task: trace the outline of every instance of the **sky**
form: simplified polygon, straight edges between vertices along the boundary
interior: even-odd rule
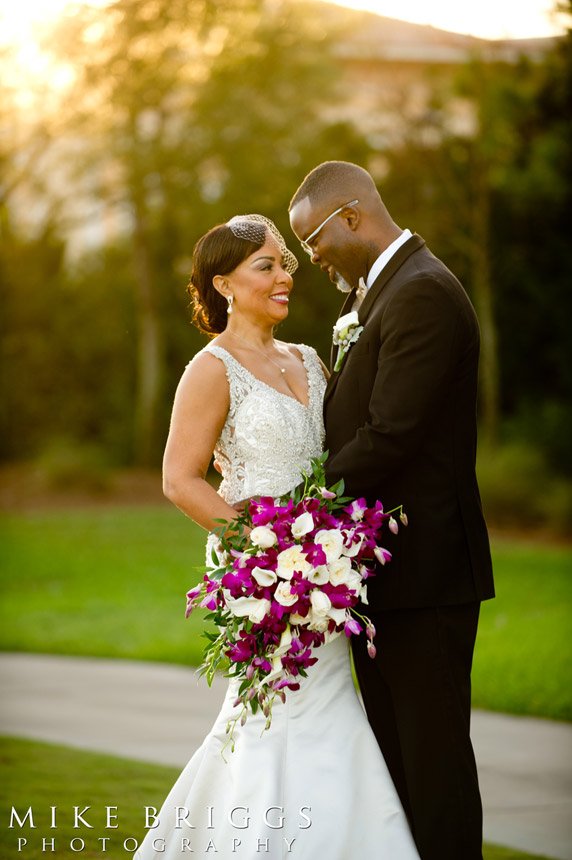
[[[488,38],[521,38],[549,36],[564,32],[563,22],[550,15],[556,0],[481,0],[466,2],[456,0],[327,0],[339,5],[373,11],[385,16],[433,26],[437,28]],[[50,78],[50,84],[58,87],[57,75],[61,75],[61,86],[65,86],[71,70],[63,68],[55,70],[49,57],[39,47],[38,38],[43,26],[53,23],[70,4],[70,0],[0,0],[0,45],[7,44],[12,46],[12,78],[17,78],[16,89],[23,91],[35,81]],[[110,0],[84,0],[92,5],[104,5]]]
[[[478,0],[474,2],[459,0],[332,0],[338,5],[372,11],[385,16],[422,24],[428,24],[441,29],[492,39],[503,38],[523,38],[550,36],[564,32],[562,27],[551,16],[556,0],[489,0]]]
[[[515,38],[553,35],[563,31],[551,15],[556,0],[479,0],[475,2],[461,2],[453,0],[330,0],[338,5],[368,10],[383,15],[454,31],[490,38]],[[34,26],[52,21],[62,13],[69,0],[0,0],[0,13],[1,41],[15,40],[22,42],[33,38]],[[105,5],[106,0],[89,0],[94,5]]]

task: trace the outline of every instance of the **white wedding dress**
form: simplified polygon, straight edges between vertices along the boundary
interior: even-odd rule
[[[159,825],[149,830],[134,860],[171,860],[185,856],[254,860],[258,858],[312,860],[419,860],[400,801],[353,685],[348,639],[342,634],[316,651],[318,659],[297,691],[287,691],[285,704],[275,700],[270,730],[264,731],[265,717],[249,714],[246,724],[235,728],[236,751],[221,752],[227,738],[225,727],[236,712],[233,706],[238,684],[231,680],[222,708],[209,734],[180,775],[158,815]],[[225,350],[212,344],[204,348],[224,362],[230,389],[230,410],[215,451],[224,476],[219,491],[230,504],[253,495],[281,495],[300,483],[300,471],[323,449],[322,403],[325,381],[315,350],[300,344],[308,381],[309,402],[307,406],[257,379]],[[179,827],[175,826],[179,806]]]

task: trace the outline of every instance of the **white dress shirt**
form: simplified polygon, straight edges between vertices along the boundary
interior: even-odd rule
[[[397,239],[392,242],[378,257],[374,262],[368,273],[365,284],[361,278],[358,288],[358,296],[353,306],[354,311],[358,308],[368,291],[379,275],[397,251],[412,235],[411,229],[406,228]]]

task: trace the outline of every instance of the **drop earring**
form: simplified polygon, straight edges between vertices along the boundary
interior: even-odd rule
[[[227,313],[229,316],[232,312],[232,307],[234,298],[232,294],[228,294],[230,295],[226,296],[227,302]]]

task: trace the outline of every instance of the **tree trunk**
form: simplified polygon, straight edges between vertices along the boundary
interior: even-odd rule
[[[494,317],[491,276],[489,232],[490,228],[490,200],[486,167],[477,153],[474,186],[473,233],[474,237],[472,259],[474,300],[481,330],[481,348],[479,380],[481,411],[481,423],[485,442],[492,447],[496,444],[498,437],[499,399],[499,376],[496,327]]]
[[[145,205],[139,195],[135,194],[133,199],[134,219],[133,245],[136,280],[136,291],[138,331],[136,374],[136,398],[134,422],[134,458],[137,465],[149,467],[155,465],[159,409],[162,391],[164,355],[160,316],[156,300],[153,267],[147,234]]]

